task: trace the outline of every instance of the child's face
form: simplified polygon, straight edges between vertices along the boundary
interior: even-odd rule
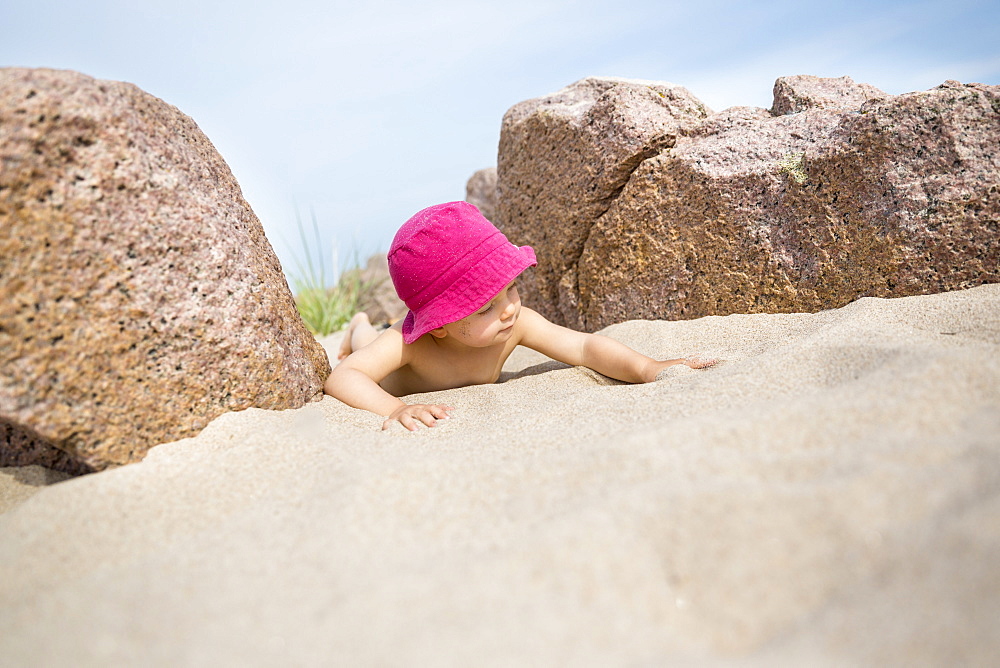
[[[514,325],[520,313],[521,304],[515,282],[511,282],[496,296],[476,312],[458,321],[446,325],[442,328],[449,336],[466,345],[474,347],[485,347],[506,341],[512,334]]]

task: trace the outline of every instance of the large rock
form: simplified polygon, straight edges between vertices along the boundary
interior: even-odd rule
[[[1000,87],[949,82],[933,90],[897,96],[879,95],[848,80],[779,79],[774,109],[785,111],[790,98],[818,106],[776,116],[761,108],[734,107],[715,115],[639,161],[623,159],[613,169],[625,178],[602,209],[576,197],[561,197],[565,189],[546,172],[560,169],[562,155],[547,160],[552,140],[544,128],[552,101],[564,98],[565,92],[513,107],[519,122],[504,119],[498,188],[503,228],[515,243],[534,243],[540,259],[536,290],[525,300],[566,325],[592,330],[629,318],[684,318],[733,313],[813,311],[841,306],[861,296],[893,297],[946,291],[1000,280],[1000,154]],[[568,136],[560,139],[583,153],[576,160],[606,167],[609,153],[592,141],[592,130],[564,123]],[[522,204],[533,197],[550,206],[535,212]],[[631,119],[634,107],[619,102],[618,113]],[[845,91],[841,97],[832,92],[839,80]],[[521,118],[524,108],[533,109],[530,120]],[[542,304],[554,300],[558,307],[547,309]]]
[[[497,218],[496,204],[497,198],[497,171],[495,166],[478,170],[468,179],[466,186],[466,201],[476,206],[487,219],[496,224]]]
[[[194,435],[219,414],[252,406],[275,409],[296,407],[319,397],[330,364],[300,320],[277,259],[225,162],[192,120],[173,107],[129,84],[97,80],[69,71],[2,69],[0,73],[0,394],[0,466],[38,464],[78,473],[139,460],[152,445]]]
[[[590,227],[607,211],[640,163],[674,145],[680,135],[703,121],[710,111],[683,87],[667,83],[609,78],[586,78],[549,96],[519,103],[507,111],[503,119],[498,156],[497,223],[515,243],[533,245],[538,259],[537,269],[526,273],[522,283],[532,306],[551,318],[565,322],[575,321],[575,286],[567,280],[583,251]]]

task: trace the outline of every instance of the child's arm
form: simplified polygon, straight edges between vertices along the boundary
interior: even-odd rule
[[[324,391],[346,404],[387,417],[382,426],[383,431],[394,421],[398,421],[411,432],[417,430],[417,420],[428,426],[434,426],[437,419],[447,418],[450,407],[438,405],[407,404],[382,389],[378,384],[389,374],[407,364],[407,349],[399,332],[390,328],[370,344],[352,354],[334,368],[324,385]]]
[[[652,382],[663,369],[676,364],[684,364],[692,368],[703,368],[715,364],[714,360],[696,360],[678,359],[659,361],[650,358],[609,337],[579,332],[556,325],[531,309],[521,308],[522,333],[520,344],[538,351],[553,359],[576,366],[585,366],[609,377],[631,383]]]

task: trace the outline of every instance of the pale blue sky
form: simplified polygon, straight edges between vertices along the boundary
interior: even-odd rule
[[[463,198],[465,182],[475,170],[495,164],[501,117],[512,104],[554,91],[588,75],[607,75],[667,81],[683,85],[716,111],[735,105],[770,106],[773,80],[786,75],[850,76],[894,94],[927,89],[949,78],[1000,85],[1000,1],[958,0],[918,2],[684,1],[506,0],[502,2],[439,0],[425,2],[312,0],[213,2],[209,0],[94,0],[88,1],[0,0],[0,66],[42,66],[76,70],[99,78],[128,81],[180,108],[199,124],[230,165],[287,271],[302,252],[295,226],[296,206],[306,219],[313,209],[323,230],[322,254],[337,239],[342,248],[358,247],[363,253],[386,249],[396,228],[413,212],[433,203]]]

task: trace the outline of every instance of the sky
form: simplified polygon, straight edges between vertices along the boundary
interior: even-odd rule
[[[937,0],[922,2],[701,1],[513,0],[480,3],[473,0],[390,1],[292,0],[219,1],[207,0],[0,0],[0,66],[68,68],[102,79],[128,81],[174,105],[195,120],[228,163],[286,271],[294,279],[307,254],[324,264],[328,279],[355,258],[387,250],[396,229],[413,213],[431,204],[465,198],[465,182],[478,169],[495,165],[502,115],[517,102],[550,94],[586,76],[611,76],[672,82],[684,86],[715,111],[740,104],[770,107],[775,78],[792,75],[848,76],[894,94],[931,88],[948,79],[1000,85],[1000,2],[996,0]],[[321,238],[300,240],[297,220],[309,231],[315,218]]]

